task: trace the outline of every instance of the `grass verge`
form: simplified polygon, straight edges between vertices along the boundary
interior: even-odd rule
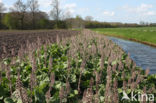
[[[90,29],[99,33],[100,33],[110,36],[118,37],[119,38],[126,39],[139,42],[144,44],[156,47],[156,27],[139,27],[135,28],[102,28]]]

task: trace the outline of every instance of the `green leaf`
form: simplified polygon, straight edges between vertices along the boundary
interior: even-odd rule
[[[60,89],[61,87],[61,82],[57,81],[58,82],[54,82],[56,83],[55,87],[56,89]]]
[[[12,96],[12,99],[13,101],[18,103],[22,103],[22,100],[21,99],[19,90],[17,90],[13,92],[11,98]]]
[[[23,103],[21,99],[18,99],[17,103]]]
[[[113,65],[117,64],[118,61],[116,60],[112,62],[112,66]]]
[[[105,64],[108,64],[108,61],[105,61]]]
[[[12,99],[9,97],[4,99],[4,103],[14,103]]]
[[[74,90],[74,94],[77,95],[78,93],[78,91],[76,90]]]
[[[100,96],[100,101],[104,101],[104,97],[102,96]]]
[[[124,91],[120,88],[118,88],[118,93],[122,93]]]
[[[131,93],[131,89],[127,89],[126,92],[127,94]]]
[[[10,64],[11,60],[9,59],[4,59],[4,64],[6,65]]]
[[[73,98],[75,95],[72,93],[70,93],[69,98]]]
[[[59,99],[54,96],[50,98],[49,103],[60,103]]]
[[[72,74],[74,75],[71,75],[71,82],[74,83],[76,82],[76,75]]]
[[[62,101],[62,103],[67,103],[67,98],[64,98]]]
[[[3,98],[3,96],[1,96],[0,99],[1,101]]]
[[[43,92],[40,88],[37,87],[35,90],[35,103],[46,103],[45,96]]]

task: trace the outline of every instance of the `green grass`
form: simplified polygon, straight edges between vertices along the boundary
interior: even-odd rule
[[[156,44],[156,27],[137,27],[135,28],[101,28],[93,29],[91,30],[96,31],[98,32],[106,35],[118,37],[126,39],[134,39],[139,41],[144,42],[155,44]]]

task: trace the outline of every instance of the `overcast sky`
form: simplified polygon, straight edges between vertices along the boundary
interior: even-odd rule
[[[93,20],[112,22],[120,22],[135,23],[139,23],[140,21],[151,22],[156,22],[156,0],[60,0],[61,2],[61,9],[62,7],[65,11],[66,10],[70,11],[73,16],[77,15],[77,14],[82,16],[83,18],[86,16],[91,16],[95,19]],[[51,0],[38,0],[40,5],[40,10],[44,11],[48,13],[50,12],[51,6],[50,8]],[[1,3],[2,1],[5,5],[8,8],[12,6],[12,4],[16,2],[16,0],[0,0]],[[25,1],[27,0],[22,0]]]

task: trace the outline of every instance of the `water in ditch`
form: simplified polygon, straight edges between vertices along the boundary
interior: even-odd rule
[[[149,68],[150,70],[150,74],[156,74],[156,48],[146,45],[140,43],[127,40],[125,40],[113,37],[107,37],[115,43],[119,45],[126,53],[130,53],[130,55],[133,61],[134,60],[136,62],[137,66],[139,66],[143,68],[144,69],[145,69]]]

